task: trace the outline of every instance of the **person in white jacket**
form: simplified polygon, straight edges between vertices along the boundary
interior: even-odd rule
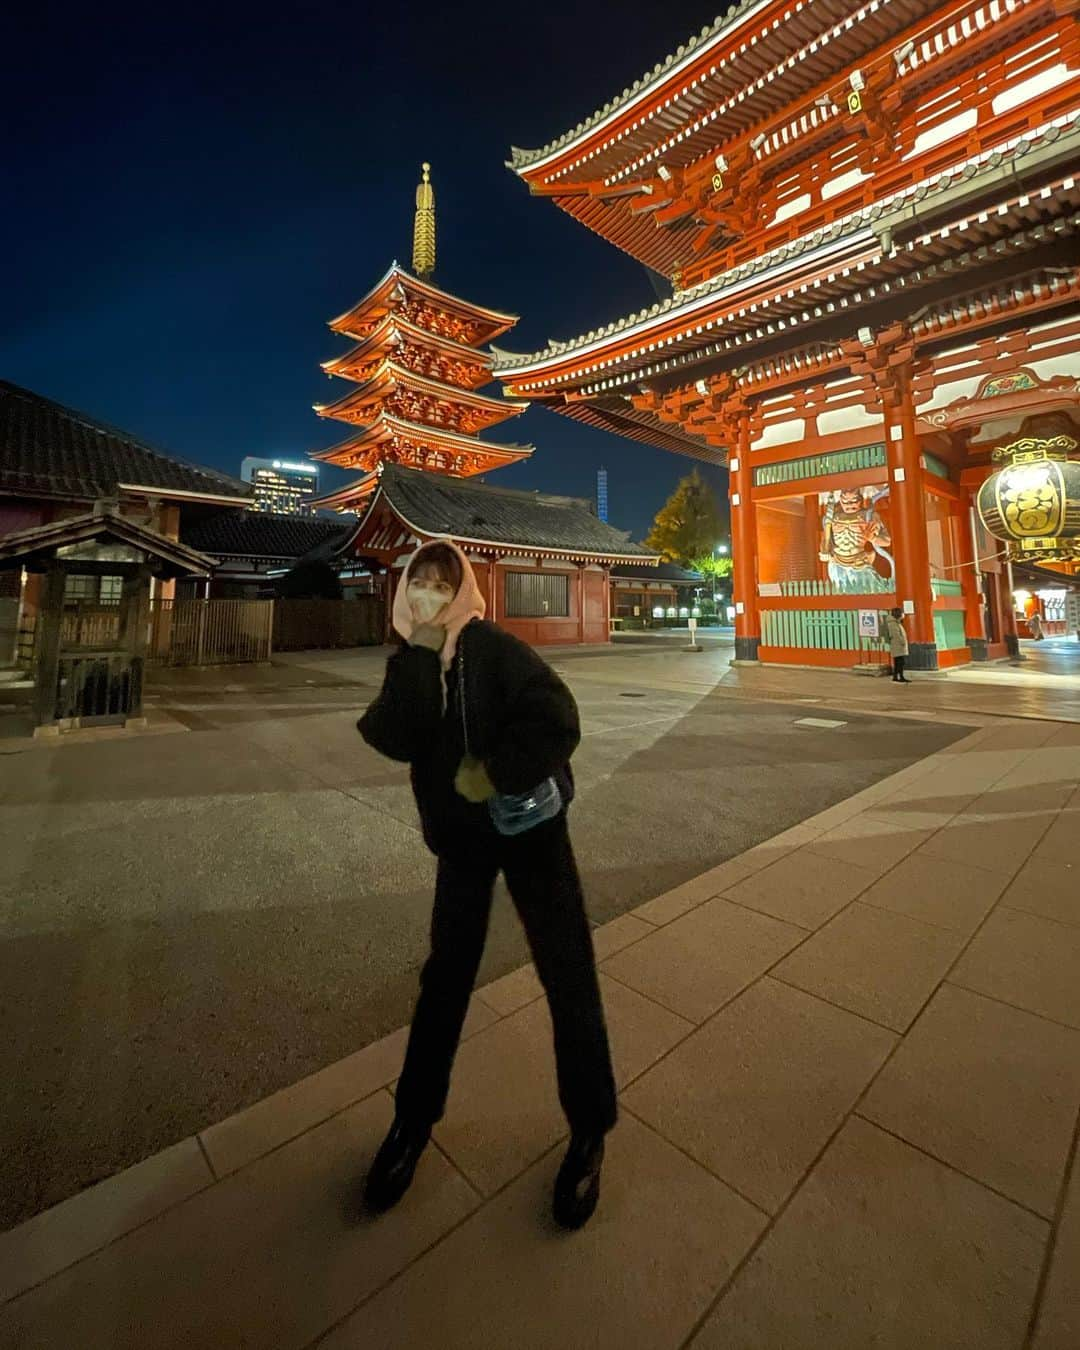
[[[885,636],[888,641],[893,665],[893,682],[909,683],[904,673],[906,659],[909,653],[909,642],[903,622],[903,610],[898,607],[891,610],[885,619]]]

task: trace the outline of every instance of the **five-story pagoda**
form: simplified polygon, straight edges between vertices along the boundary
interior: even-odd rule
[[[457,478],[471,477],[531,456],[532,446],[480,440],[480,433],[528,408],[528,402],[489,397],[478,391],[492,380],[493,356],[482,347],[514,326],[518,317],[472,304],[436,287],[431,281],[435,260],[434,194],[426,162],[417,190],[412,274],[394,262],[374,288],[328,326],[335,332],[354,340],[353,348],[322,364],[327,374],[348,380],[354,387],[331,403],[314,405],[317,414],[349,424],[348,438],[311,457],[362,473],[342,490],[322,498],[318,504],[340,510],[361,510],[375,488],[383,465],[389,463]]]

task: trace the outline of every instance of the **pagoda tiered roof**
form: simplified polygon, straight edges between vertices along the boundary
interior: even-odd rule
[[[384,460],[458,477],[466,477],[530,457],[533,451],[533,446],[491,442],[440,428],[410,422],[382,410],[375,420],[355,435],[327,449],[310,453],[312,458],[333,463],[345,468],[359,468],[369,472]]]
[[[321,416],[361,425],[372,423],[382,410],[406,421],[439,429],[471,435],[524,411],[529,406],[526,401],[513,402],[484,395],[417,374],[390,361],[384,361],[365,382],[330,405],[315,405],[315,410]]]
[[[368,379],[385,360],[392,359],[396,364],[461,388],[477,388],[491,381],[494,357],[490,352],[475,349],[420,328],[397,315],[387,314],[369,335],[343,354],[322,363],[322,369],[329,375],[339,375],[359,382]]]
[[[314,405],[317,414],[360,428],[342,442],[312,453],[312,458],[370,474],[389,462],[452,477],[470,477],[531,456],[532,446],[482,441],[477,434],[528,409],[528,401],[512,401],[479,393],[479,387],[492,381],[493,354],[477,348],[512,327],[517,317],[471,304],[393,264],[370,292],[329,326],[358,340],[349,352],[322,364],[327,374],[348,380],[356,386],[331,403]],[[320,505],[349,510],[370,496],[371,483],[362,480],[319,500]]]
[[[330,321],[329,327],[334,331],[359,340],[369,337],[388,315],[403,318],[418,328],[469,346],[476,346],[490,341],[515,325],[519,317],[472,304],[412,275],[395,262],[373,288],[345,313]]]

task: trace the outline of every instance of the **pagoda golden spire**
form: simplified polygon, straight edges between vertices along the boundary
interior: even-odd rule
[[[422,179],[416,190],[416,208],[414,222],[413,249],[413,273],[426,281],[432,275],[435,266],[436,252],[435,227],[435,195],[430,180],[430,164],[422,163]]]

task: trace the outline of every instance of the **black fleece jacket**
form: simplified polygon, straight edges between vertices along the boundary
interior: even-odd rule
[[[486,804],[470,804],[454,790],[454,779],[465,751],[483,762],[497,792],[523,794],[550,776],[556,778],[566,804],[573,798],[573,781],[568,763],[581,738],[578,711],[570,690],[532,648],[488,621],[474,620],[461,633],[453,666],[447,674],[445,708],[439,654],[425,648],[404,646],[389,658],[383,688],[357,724],[366,742],[389,759],[410,763],[413,788],[427,844],[441,858],[468,858],[480,843],[498,841]]]

